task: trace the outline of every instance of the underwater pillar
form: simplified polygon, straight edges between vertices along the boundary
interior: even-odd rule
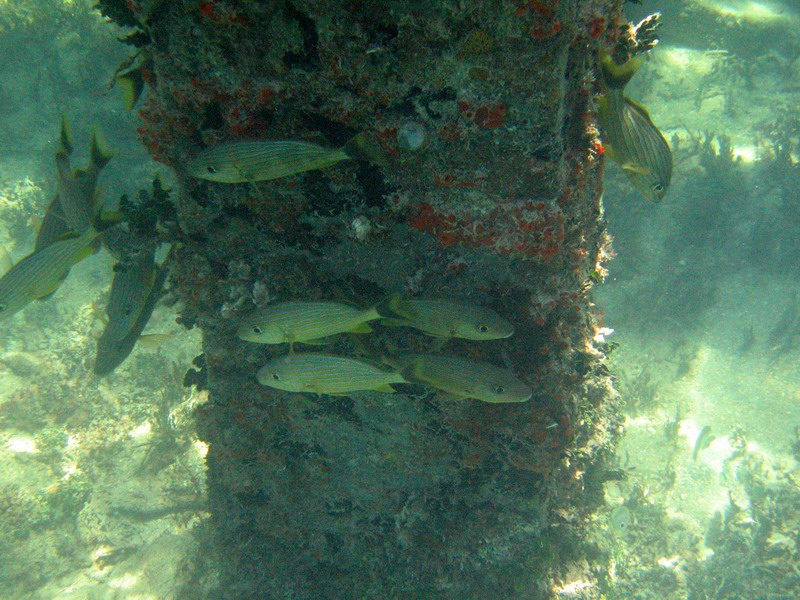
[[[589,292],[602,275],[607,241],[601,208],[602,161],[595,131],[593,58],[599,45],[613,43],[621,0],[437,1],[143,2],[122,2],[147,32],[146,100],[141,108],[140,138],[157,160],[173,166],[180,179],[178,206],[182,236],[171,280],[183,303],[182,323],[203,328],[203,374],[211,398],[198,414],[200,436],[209,443],[210,556],[221,570],[213,598],[547,598],[556,583],[589,570],[580,545],[581,523],[603,498],[593,477],[596,464],[615,439],[615,401],[601,354],[593,345],[596,329]],[[257,369],[288,348],[242,342],[235,334],[237,320],[257,306],[288,299],[329,299],[367,306],[393,293],[460,299],[491,307],[516,325],[513,337],[494,341],[451,340],[437,351],[509,367],[534,388],[533,399],[520,405],[447,400],[419,386],[404,386],[398,394],[360,393],[348,398],[291,394],[258,385]],[[191,178],[185,170],[190,157],[204,146],[232,139],[310,140],[336,148],[362,130],[380,147],[386,163],[346,161],[323,170],[256,184],[219,184]],[[438,342],[413,330],[377,326],[371,335],[343,336],[323,351],[372,358],[430,350]]]

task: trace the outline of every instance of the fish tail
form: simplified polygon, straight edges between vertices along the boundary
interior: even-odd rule
[[[370,139],[366,132],[361,132],[353,137],[342,147],[342,151],[351,159],[369,162],[381,166],[386,166],[387,163],[383,152],[381,148],[377,143]]]
[[[115,154],[115,152],[108,145],[104,137],[98,128],[93,127],[91,131],[90,159],[92,164],[98,171],[104,167]]]
[[[605,86],[610,89],[615,89],[622,90],[642,65],[643,61],[641,57],[635,57],[620,65],[615,62],[611,55],[604,51],[602,51],[599,58],[599,62],[602,79]]]
[[[72,153],[74,148],[71,128],[66,116],[63,112],[61,118],[60,141],[61,149],[59,150],[68,156]]]
[[[401,305],[402,301],[402,295],[395,293],[377,303],[374,308],[380,318],[389,319],[403,319],[406,315],[403,314]]]
[[[133,110],[143,91],[145,86],[143,75],[143,67],[141,65],[116,76],[116,80],[123,92],[123,106],[127,113]]]

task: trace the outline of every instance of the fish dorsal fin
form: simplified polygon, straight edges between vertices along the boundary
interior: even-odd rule
[[[90,152],[90,165],[95,167],[99,172],[109,161],[115,155],[115,151],[110,148],[98,127],[92,127],[91,131]]]
[[[132,111],[144,89],[145,85],[143,74],[143,65],[140,65],[116,76],[115,81],[121,88],[123,92],[123,103],[124,109],[128,112]]]
[[[624,99],[625,103],[630,109],[638,114],[652,124],[652,120],[647,109],[640,103],[626,96]]]
[[[72,153],[74,148],[71,128],[65,114],[63,112],[61,116],[60,143],[61,150],[68,156]]]
[[[642,57],[635,57],[620,65],[615,62],[611,55],[604,51],[600,51],[599,62],[602,79],[605,86],[610,89],[623,89],[638,70],[643,63]]]

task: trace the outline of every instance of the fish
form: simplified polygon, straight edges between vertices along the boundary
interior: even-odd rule
[[[671,181],[673,162],[671,150],[665,138],[654,124],[647,110],[640,104],[624,95],[624,88],[643,62],[642,57],[636,57],[619,66],[608,53],[602,52],[599,60],[603,93],[598,99],[600,128],[604,147],[607,155],[619,164],[630,181],[643,196],[653,202],[658,202],[664,198]]]
[[[61,284],[72,266],[94,253],[93,242],[102,233],[91,227],[81,235],[70,233],[55,241],[46,247],[30,254],[22,259],[0,278],[0,320],[10,317],[34,300],[50,296]]]
[[[175,246],[172,246],[157,270],[153,284],[148,294],[145,302],[139,314],[127,334],[122,339],[113,339],[106,329],[97,341],[97,347],[93,369],[96,374],[102,376],[110,373],[126,360],[132,351],[149,321],[156,306],[163,294],[164,287],[169,271],[169,265]]]
[[[204,149],[190,162],[188,170],[191,176],[214,182],[233,184],[271,180],[307,171],[321,169],[349,159],[364,160],[379,164],[384,162],[378,147],[362,132],[354,137],[340,149],[329,149],[312,143],[301,141],[237,141],[227,142]]]
[[[48,207],[37,233],[34,250],[37,251],[47,246],[67,233],[70,229],[66,221],[61,204],[60,195],[57,194],[53,199]]]
[[[73,146],[70,130],[66,118],[62,114],[61,149],[56,152],[56,163],[59,191],[58,197],[62,213],[67,226],[71,230],[81,234],[93,223],[97,213],[97,181],[102,170],[114,155],[97,128],[92,128],[90,146],[90,162],[85,169],[72,169],[70,158]]]
[[[490,340],[510,337],[514,332],[513,325],[493,310],[481,306],[445,299],[432,299],[410,298],[395,294],[377,306],[377,310],[382,318],[381,324],[392,326],[403,326],[415,328],[433,336],[445,338],[460,338],[472,340]]]
[[[108,319],[104,335],[108,335],[110,339],[119,340],[125,337],[133,326],[146,303],[156,277],[155,252],[155,247],[150,247],[114,265],[114,275],[106,311]]]
[[[693,461],[696,461],[701,451],[709,447],[711,443],[715,440],[715,436],[712,434],[710,426],[707,425],[703,427],[695,441],[693,452]]]
[[[623,535],[631,526],[633,522],[633,518],[631,510],[622,504],[612,510],[609,515],[609,525],[616,535]]]
[[[395,392],[391,384],[406,382],[402,375],[383,365],[367,360],[320,353],[291,353],[274,359],[261,368],[257,375],[258,382],[265,386],[285,391],[335,395],[347,395],[352,392],[370,390],[391,393]]]
[[[524,402],[532,398],[532,389],[512,372],[484,362],[479,362],[451,356],[427,354],[399,360],[400,364],[407,363],[400,373],[408,382],[426,385],[445,392],[451,398],[457,400],[471,398],[491,403],[511,403]],[[396,367],[398,363],[391,358],[386,361]]]
[[[237,332],[238,337],[246,341],[267,344],[288,343],[292,345],[297,342],[317,342],[323,338],[345,332],[358,333],[368,333],[372,331],[367,323],[380,317],[375,308],[361,309],[337,302],[289,301],[268,306],[249,315],[240,322]]]

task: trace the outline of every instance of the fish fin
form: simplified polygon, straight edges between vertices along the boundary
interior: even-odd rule
[[[384,384],[373,389],[376,391],[387,393],[396,393],[396,390],[389,384]]]
[[[599,62],[602,79],[605,86],[611,89],[623,89],[638,70],[643,63],[643,59],[637,56],[620,65],[615,62],[611,55],[602,50],[599,57]]]
[[[246,171],[240,168],[237,169],[237,170],[241,179],[245,182],[249,182],[254,185],[258,192],[258,187],[255,186],[256,180],[255,176],[252,172]]]
[[[380,301],[376,304],[375,309],[380,318],[396,318],[403,316],[400,312],[400,304],[402,300],[402,296],[398,293],[394,293]]]
[[[110,148],[98,127],[93,127],[91,131],[90,154],[90,165],[94,166],[99,171],[116,155],[115,151]]]
[[[53,296],[66,279],[69,273],[69,270],[49,288],[44,291],[44,293],[36,297],[36,300],[42,301],[46,301],[53,297]]]
[[[74,265],[78,263],[87,258],[96,252],[98,248],[94,244],[90,243],[76,253],[72,263]]]
[[[60,143],[61,150],[68,156],[72,153],[74,148],[71,128],[65,114],[63,112],[61,116]]]
[[[645,176],[650,174],[650,170],[644,166],[628,163],[619,166],[628,174],[635,174]]]
[[[366,323],[362,323],[349,330],[349,333],[365,334],[373,332],[373,328]]]
[[[386,166],[387,162],[384,154],[380,146],[369,138],[366,132],[361,132],[352,138],[344,145],[342,149],[347,156],[352,159],[369,162],[381,166]]]
[[[655,127],[651,118],[648,110],[641,103],[626,96],[624,97],[624,101],[627,107],[640,115],[648,121],[652,125]]]
[[[39,227],[35,243],[35,252],[47,246],[60,237],[69,229],[65,219],[59,195],[57,193],[51,202]]]
[[[144,90],[145,84],[143,76],[143,68],[140,64],[138,67],[129,70],[116,76],[115,82],[119,85],[123,92],[123,105],[126,112],[132,111]]]

